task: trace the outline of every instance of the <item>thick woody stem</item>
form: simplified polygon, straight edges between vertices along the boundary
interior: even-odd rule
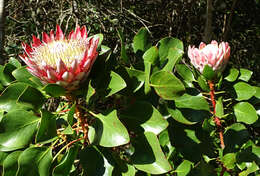
[[[217,127],[219,132],[219,136],[221,145],[221,147],[223,150],[225,146],[224,143],[223,131],[221,121],[219,118],[219,117],[216,116],[216,106],[215,95],[214,84],[213,82],[209,80],[208,82],[210,89],[210,95],[211,101],[213,108],[213,116],[215,124]]]

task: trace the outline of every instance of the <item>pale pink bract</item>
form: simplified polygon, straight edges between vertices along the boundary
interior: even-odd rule
[[[204,68],[206,65],[210,66],[213,70],[219,72],[223,71],[229,59],[230,55],[230,47],[228,43],[226,42],[221,42],[219,45],[218,42],[213,40],[210,44],[206,45],[205,43],[201,42],[199,48],[195,48],[195,46],[189,46],[188,51],[188,57],[190,58],[191,62],[194,66],[197,69],[202,73]]]
[[[43,32],[42,37],[42,42],[38,37],[33,36],[33,42],[31,46],[23,42],[22,45],[24,52],[20,57],[27,65],[27,70],[32,74],[37,77],[45,84],[50,83],[54,83],[62,86],[68,90],[73,90],[78,88],[80,83],[86,79],[92,67],[92,66],[98,55],[98,53],[96,50],[98,45],[99,39],[98,37],[87,37],[86,27],[84,25],[81,29],[78,25],[74,31],[72,30],[66,38],[58,24],[56,27],[56,35],[54,35],[54,31],[52,29],[49,35]]]

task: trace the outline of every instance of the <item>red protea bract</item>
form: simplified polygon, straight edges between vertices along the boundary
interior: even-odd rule
[[[41,80],[43,84],[54,83],[62,86],[68,90],[74,90],[78,88],[80,83],[86,79],[96,58],[97,58],[98,53],[96,50],[98,45],[99,39],[98,37],[87,37],[86,27],[84,25],[81,29],[78,25],[74,31],[72,30],[67,37],[65,37],[59,25],[57,25],[56,30],[56,34],[55,36],[53,30],[51,30],[49,35],[43,31],[42,38],[42,42],[38,37],[33,36],[33,41],[31,46],[23,42],[22,45],[24,52],[20,57],[27,65],[27,70],[32,74],[37,77]]]
[[[201,42],[199,48],[195,48],[195,46],[189,46],[188,51],[188,57],[190,58],[191,62],[194,66],[197,69],[202,73],[206,65],[210,66],[213,70],[219,72],[223,71],[227,63],[230,56],[230,47],[228,43],[227,42],[223,42],[219,43],[213,40],[210,44],[206,45],[205,43]]]

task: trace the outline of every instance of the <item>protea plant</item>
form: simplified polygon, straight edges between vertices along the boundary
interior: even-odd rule
[[[201,42],[199,46],[199,48],[195,48],[195,46],[189,46],[188,51],[188,57],[190,58],[191,62],[194,66],[197,69],[202,73],[206,65],[210,66],[213,70],[214,71],[219,72],[223,71],[227,63],[230,56],[230,47],[228,43],[226,42],[221,42],[219,45],[217,41],[213,40],[210,44],[206,45],[205,43]]]
[[[58,84],[62,86],[68,90],[74,90],[78,88],[80,83],[86,79],[96,58],[97,58],[98,53],[96,50],[98,45],[99,39],[98,37],[87,37],[86,27],[84,25],[81,29],[78,25],[74,31],[72,30],[66,38],[58,24],[56,27],[56,35],[54,35],[54,31],[52,29],[49,35],[43,31],[42,36],[42,42],[38,37],[32,36],[33,41],[31,46],[25,43],[22,43],[22,46],[25,52],[19,57],[27,64],[27,68],[30,73],[37,77],[45,84],[50,83],[54,83]]]

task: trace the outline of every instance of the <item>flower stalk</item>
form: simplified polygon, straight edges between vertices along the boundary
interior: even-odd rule
[[[213,81],[209,80],[208,82],[210,89],[210,96],[211,102],[213,109],[213,116],[215,125],[216,125],[219,132],[220,144],[222,149],[226,148],[225,147],[223,133],[223,129],[220,118],[216,116],[216,107],[215,94],[215,90],[214,88],[215,86]]]

